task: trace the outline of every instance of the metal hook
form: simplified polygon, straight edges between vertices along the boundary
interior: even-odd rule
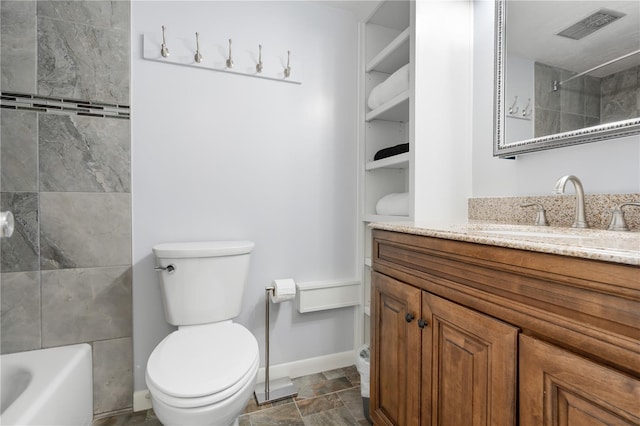
[[[287,51],[288,57],[287,61],[287,65],[285,69],[284,70],[284,74],[285,78],[287,78],[289,77],[291,73],[290,60],[290,51]]]
[[[170,53],[169,54],[169,50],[166,45],[165,36],[165,27],[163,24],[162,29],[162,38],[161,53],[162,57],[168,57]]]
[[[531,104],[531,98],[529,98],[527,103],[522,112],[522,117],[529,117],[532,113],[532,109],[529,109],[529,108]]]
[[[229,53],[227,61],[226,59],[226,64],[227,68],[232,68],[233,66],[232,52],[231,47],[232,41],[233,40],[229,39]]]
[[[515,96],[514,101],[510,108],[509,109],[509,114],[517,114],[519,110],[519,107],[516,107],[517,99],[518,101],[518,96]]]
[[[200,33],[196,32],[196,52],[194,58],[195,62],[197,63],[201,63],[203,58],[199,48],[199,34]]]
[[[256,65],[256,69],[257,73],[261,73],[263,69],[262,56],[262,45],[259,45],[259,60],[257,64]]]

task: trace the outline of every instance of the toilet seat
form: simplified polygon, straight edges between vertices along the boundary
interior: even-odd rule
[[[187,408],[204,406],[217,403],[231,397],[255,378],[259,363],[259,350],[255,337],[243,326],[230,322],[185,327],[171,333],[154,349],[147,364],[146,381],[152,395],[170,406]]]

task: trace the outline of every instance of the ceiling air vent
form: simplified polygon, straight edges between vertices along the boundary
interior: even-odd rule
[[[600,10],[592,14],[562,31],[557,34],[557,35],[576,40],[579,40],[626,15],[623,13],[601,8]]]

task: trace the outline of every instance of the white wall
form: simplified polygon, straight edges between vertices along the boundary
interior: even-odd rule
[[[151,248],[155,243],[193,240],[246,239],[256,241],[243,309],[237,321],[256,334],[263,355],[264,327],[264,287],[277,278],[293,277],[300,282],[354,277],[356,261],[356,106],[357,26],[350,13],[308,2],[132,1],[132,133],[134,345],[135,390],[145,389],[144,371],[150,351],[171,329],[165,322]],[[173,36],[195,37],[195,31],[223,46],[232,37],[237,56],[263,43],[265,51],[292,52],[293,73],[304,68],[302,86],[142,60],[142,33],[160,33],[161,24],[167,26],[167,44],[171,51]],[[351,350],[354,343],[354,309],[350,308],[300,315],[290,303],[272,308],[271,363],[277,364]],[[202,45],[203,56],[224,59],[224,49]]]
[[[467,220],[467,200],[471,195],[471,103],[473,47],[472,40],[472,2],[468,0],[430,0],[415,2],[416,22],[414,40],[415,52],[413,60],[415,64],[414,129],[411,136],[414,140],[414,166],[415,220],[426,224],[461,223]]]
[[[630,137],[533,153],[521,156],[514,160],[499,159],[492,157],[493,129],[494,11],[494,1],[474,1],[474,88],[473,111],[473,197],[532,195],[551,195],[556,179],[567,174],[574,174],[580,178],[587,193],[627,193],[640,192],[640,136]]]
[[[535,118],[534,113],[534,70],[535,64],[533,61],[513,55],[508,55],[506,62],[506,69],[509,70],[509,76],[514,75],[514,78],[509,78],[505,85],[505,97],[506,103],[505,110],[507,114],[504,122],[505,126],[505,141],[519,141],[534,138],[534,122]],[[526,119],[522,119],[523,111],[530,115]],[[509,111],[513,105],[513,114],[509,114]]]

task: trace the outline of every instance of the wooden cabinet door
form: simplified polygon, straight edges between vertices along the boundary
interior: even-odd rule
[[[619,425],[640,425],[640,380],[599,364],[563,349],[533,338],[522,335],[520,339],[520,426],[535,426],[570,425],[574,426]]]
[[[427,426],[482,426],[486,425],[505,426],[516,424],[517,388],[517,342],[519,330],[513,326],[423,291],[422,316],[428,322],[422,334],[422,373],[421,424]]]
[[[371,315],[371,368],[370,413],[375,425],[388,425],[407,426],[419,424],[420,348],[420,328],[416,325],[420,315],[421,290],[378,273],[374,272],[372,276]]]

